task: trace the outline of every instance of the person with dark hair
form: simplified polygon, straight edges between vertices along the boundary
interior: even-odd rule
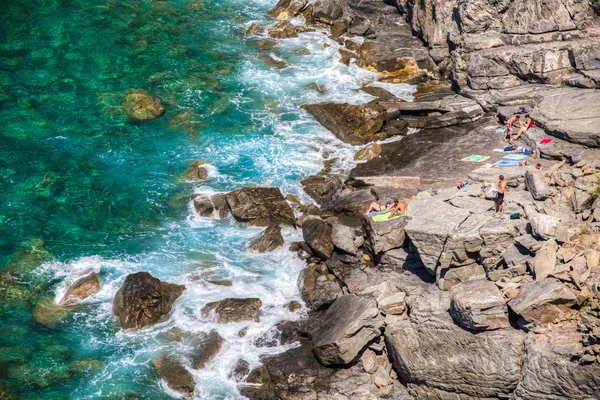
[[[519,121],[519,123],[521,127],[517,134],[513,137],[511,137],[511,141],[513,141],[519,139],[521,135],[525,132],[530,128],[536,126],[534,122],[532,120],[529,114],[528,113],[525,117],[525,124],[521,123],[521,121]]]
[[[506,187],[506,183],[505,179],[503,175],[499,175],[499,181],[497,187],[497,193],[495,199],[495,214],[501,213],[503,210],[504,196]]]
[[[508,141],[511,139],[513,132],[513,124],[517,122],[520,122],[520,117],[519,115],[515,115],[506,121],[506,131],[504,135],[504,141]]]
[[[394,199],[394,203],[392,207],[392,211],[388,217],[388,219],[394,218],[392,217],[398,212],[400,212],[400,214],[404,214],[406,211],[406,205],[402,202],[397,199]]]

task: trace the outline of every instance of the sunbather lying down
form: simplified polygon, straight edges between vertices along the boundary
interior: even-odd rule
[[[369,207],[369,208],[365,214],[366,216],[370,216],[370,214],[374,212],[378,213],[387,212],[391,210],[390,214],[387,219],[391,219],[398,211],[403,215],[406,211],[406,205],[402,202],[395,198],[393,202],[386,202],[385,205],[381,205],[373,201]]]

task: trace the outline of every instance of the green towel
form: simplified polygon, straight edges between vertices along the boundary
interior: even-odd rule
[[[384,222],[393,219],[401,217],[403,214],[399,212],[396,212],[396,213],[393,217],[388,219],[389,215],[390,215],[391,211],[388,212],[379,214],[372,217],[372,220],[375,222]]]

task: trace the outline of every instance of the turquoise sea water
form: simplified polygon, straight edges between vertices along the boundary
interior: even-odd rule
[[[243,34],[250,22],[271,23],[263,15],[275,2],[268,0],[232,1],[72,0],[4,0],[0,12],[0,265],[0,392],[19,398],[168,398],[175,395],[157,380],[149,361],[159,351],[181,352],[175,345],[159,341],[160,332],[176,326],[193,333],[216,329],[227,341],[216,359],[201,371],[194,371],[199,399],[240,399],[229,373],[240,357],[257,366],[260,354],[282,351],[284,347],[257,348],[254,341],[279,320],[300,318],[303,311],[291,314],[282,306],[297,297],[296,278],[303,263],[285,249],[266,255],[250,255],[246,245],[261,229],[241,229],[231,222],[195,216],[189,200],[193,192],[225,192],[244,185],[273,185],[308,202],[297,181],[323,167],[323,155],[340,161],[335,166],[340,169],[356,150],[337,141],[297,107],[300,102],[324,100],[363,102],[372,98],[355,90],[377,79],[372,73],[339,64],[336,44],[317,31],[279,42],[274,49],[262,49]],[[160,279],[187,286],[167,322],[139,332],[121,332],[111,312],[112,298],[128,273],[147,270]],[[245,324],[216,325],[202,319],[199,311],[205,303],[227,297],[256,297],[263,299],[261,323],[252,325],[243,340],[236,334]],[[43,326],[31,316],[37,304],[51,304],[63,294],[66,284],[90,269],[100,273],[103,289],[66,315],[56,316],[51,306],[41,313],[51,324]],[[165,103],[166,115],[144,124],[131,124],[121,108],[123,92],[133,88],[149,90]],[[209,163],[210,178],[203,182],[188,182],[181,178],[190,162],[201,159]],[[208,284],[204,278],[233,280],[233,287],[222,287]],[[288,63],[282,70],[269,65],[268,57]],[[297,231],[284,231],[287,242],[298,239]],[[395,92],[408,97],[411,88],[397,86]]]

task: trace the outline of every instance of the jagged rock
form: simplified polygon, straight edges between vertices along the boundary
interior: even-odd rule
[[[262,305],[262,301],[257,298],[228,298],[219,301],[208,303],[202,308],[201,313],[204,318],[209,318],[213,319],[218,323],[240,322],[244,321],[259,322],[259,310]]]
[[[385,109],[381,106],[365,104],[361,105],[354,105],[343,103],[323,102],[325,103],[307,104],[301,106],[320,123],[342,141],[355,145],[366,144],[370,142],[384,139],[388,137],[382,130],[386,117]]]
[[[313,351],[320,362],[325,366],[346,364],[350,363],[371,340],[380,335],[383,324],[383,318],[380,314],[375,301],[366,299],[353,295],[344,295],[336,300],[326,313],[325,319],[314,334],[313,343]]]
[[[468,281],[471,277],[481,277],[485,276],[485,271],[482,265],[475,263],[464,265],[465,266],[443,267],[439,267],[436,272],[436,282],[439,289],[444,290],[451,290],[456,285],[462,282]]]
[[[362,234],[362,225],[359,219],[344,218],[344,220],[339,220],[332,225],[332,242],[335,247],[352,255],[356,255],[359,247],[363,245],[364,241]]]
[[[451,291],[451,306],[450,311],[452,316],[459,324],[468,329],[477,330],[492,330],[510,327],[506,304],[498,287],[493,282],[486,280],[480,279],[465,282],[455,285]]]
[[[313,8],[312,15],[315,20],[329,25],[333,25],[343,16],[345,7],[347,3],[342,0],[318,0],[313,4]]]
[[[342,186],[342,182],[340,178],[336,176],[329,175],[327,176],[309,176],[305,178],[300,182],[303,187],[305,192],[315,201],[320,204],[331,199],[336,192],[340,190]]]
[[[356,153],[354,157],[354,161],[367,161],[376,157],[380,155],[382,151],[382,149],[380,145],[376,143],[371,143]]]
[[[366,349],[360,359],[361,360],[361,364],[366,373],[372,374],[376,372],[379,366],[378,361],[375,355],[372,350]]]
[[[294,38],[298,37],[298,32],[295,26],[290,22],[286,20],[278,22],[268,29],[268,34],[272,37],[277,39]]]
[[[225,341],[215,330],[212,330],[208,333],[203,333],[192,338],[191,337],[190,344],[192,348],[190,357],[192,368],[197,369],[201,369],[218,354],[222,345]]]
[[[508,303],[509,307],[526,321],[535,325],[540,325],[552,322],[557,318],[562,317],[567,313],[571,306],[575,304],[576,296],[570,291],[560,282],[551,278],[545,279],[525,284],[521,288],[518,295]]]
[[[532,195],[535,200],[543,201],[553,195],[553,191],[546,182],[542,171],[532,170],[528,170],[525,174],[525,185]]]
[[[558,245],[555,240],[548,240],[537,252],[534,261],[534,275],[536,280],[542,280],[550,276],[555,272],[556,266],[557,257]]]
[[[88,274],[79,278],[71,284],[69,286],[62,298],[58,303],[58,305],[65,306],[72,305],[77,303],[96,293],[100,290],[100,282],[97,274],[93,271]]]
[[[192,196],[193,204],[194,208],[199,215],[203,217],[211,217],[214,211],[214,206],[211,199],[208,195],[196,193]]]
[[[305,268],[300,273],[298,279],[298,286],[300,290],[300,294],[302,298],[309,307],[314,310],[319,310],[327,307],[333,303],[337,298],[343,295],[343,292],[338,282],[334,280],[318,280],[317,278],[322,275],[311,268]]]
[[[138,329],[155,324],[168,315],[174,303],[185,290],[185,286],[162,282],[147,272],[138,272],[127,276],[122,286],[117,292],[113,301],[113,313],[119,318],[121,326],[126,329]]]
[[[161,101],[153,96],[151,93],[144,90],[133,89],[126,92],[124,98],[124,105],[128,118],[133,122],[141,122],[157,118],[163,115],[165,111]]]
[[[242,359],[239,359],[235,367],[230,376],[237,381],[242,381],[249,375],[250,371],[248,362]]]
[[[271,252],[280,249],[284,245],[284,240],[281,234],[281,228],[275,225],[269,227],[258,236],[250,245],[250,251],[253,253],[260,253]]]
[[[226,194],[222,193],[217,193],[219,194],[216,194],[211,197],[211,201],[214,207],[218,212],[219,218],[221,219],[226,219],[229,213],[229,208],[227,203]]]
[[[367,217],[365,220],[365,224],[367,232],[368,240],[366,244],[372,254],[377,255],[403,246],[406,240],[405,228],[408,223],[408,218],[404,217],[395,218],[384,222],[374,222],[372,218]]]
[[[168,354],[162,354],[152,359],[152,364],[157,374],[158,378],[164,381],[170,389],[186,397],[192,397],[194,393],[195,383],[192,375],[185,367],[180,359],[176,356]]]
[[[573,187],[570,198],[570,202],[572,210],[577,213],[581,213],[582,212],[590,207],[594,200],[590,192],[574,188]]]
[[[529,335],[526,346],[527,353],[523,366],[520,382],[514,393],[514,398],[518,400],[541,399],[559,399],[572,400],[597,398],[600,385],[600,363],[584,366],[570,360],[582,350],[582,334],[576,330],[576,326],[559,327],[559,326],[542,335]]]
[[[278,188],[260,188],[244,187],[226,194],[226,200],[230,210],[236,221],[243,226],[269,226],[279,224],[295,226],[295,218],[292,209],[283,196]]]
[[[333,252],[332,233],[332,228],[328,223],[319,218],[311,218],[304,221],[302,225],[302,231],[304,239],[316,256],[317,256],[324,260],[330,258]]]
[[[378,307],[383,313],[391,315],[399,315],[403,314],[406,308],[405,300],[406,294],[403,292],[398,292],[388,296],[377,300]]]
[[[411,218],[405,228],[405,230],[412,243],[417,249],[425,267],[433,276],[443,251],[447,238],[469,217],[469,212],[452,206],[438,200],[432,199],[431,196],[423,192],[418,195],[416,199],[411,202],[408,208],[406,215]]]
[[[279,0],[273,9],[267,12],[267,15],[274,17],[278,19],[287,19],[292,18],[298,15],[306,6],[308,2],[307,0]]]
[[[525,335],[518,330],[506,329],[473,333],[461,328],[454,323],[448,312],[450,305],[450,294],[429,286],[429,289],[408,297],[410,320],[397,320],[387,325],[384,333],[390,357],[401,381],[406,383],[410,394],[417,399],[486,398],[508,397],[518,384],[525,351],[524,345]]]

